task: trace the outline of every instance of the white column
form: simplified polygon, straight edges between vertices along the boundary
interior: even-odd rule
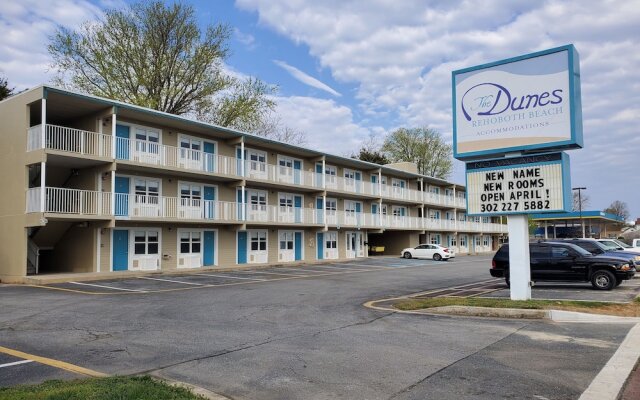
[[[240,175],[244,177],[245,176],[245,167],[246,169],[245,162],[245,153],[244,138],[242,138],[242,140],[240,144],[241,151],[241,155],[240,159],[241,161],[241,168]]]
[[[326,161],[324,157],[323,156],[322,163],[322,176],[321,174],[322,180],[322,188],[326,190]]]
[[[115,216],[116,199],[115,184],[115,180],[116,176],[115,171],[111,171],[110,173],[111,177],[111,216]],[[132,199],[128,199],[127,203],[130,207],[130,201],[131,203]]]
[[[530,271],[529,238],[527,215],[509,215],[507,219],[509,239],[509,266],[510,288],[511,300],[531,300]]]
[[[243,221],[246,221],[246,212],[247,208],[246,203],[246,187],[243,181],[243,185],[241,187],[241,217]]]
[[[115,112],[112,115],[112,143],[112,158],[116,160],[116,149],[117,141],[116,130],[117,118]]]
[[[546,219],[544,222],[544,238],[547,239],[548,239],[548,232],[547,234],[548,225]]]
[[[46,148],[46,99],[42,97],[41,102],[41,148]]]
[[[380,168],[378,171],[378,182],[379,196],[382,197],[382,176]]]
[[[327,192],[323,193],[323,202],[322,207],[324,226],[325,224],[325,230],[328,229],[328,224],[326,210],[326,193]],[[324,165],[324,160],[323,162],[323,167]]]
[[[40,196],[40,210],[41,212],[45,212],[46,190],[46,163],[41,161],[40,165],[41,169],[40,174],[40,187],[41,191]]]

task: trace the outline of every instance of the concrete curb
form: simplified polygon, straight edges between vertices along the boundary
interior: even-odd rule
[[[193,393],[197,395],[201,396],[209,400],[233,400],[227,397],[208,390],[194,385],[179,381],[167,378],[159,375],[155,373],[150,373],[149,376],[156,380],[167,384],[171,386],[183,388],[187,389]]]
[[[522,319],[545,319],[549,317],[547,310],[524,309],[502,308],[477,307],[469,306],[457,306],[452,306],[433,307],[429,309],[432,313],[439,314],[462,316],[487,317]]]
[[[624,340],[615,353],[579,398],[579,400],[617,400],[621,393],[628,378],[640,357],[640,324],[636,324],[629,332]]]

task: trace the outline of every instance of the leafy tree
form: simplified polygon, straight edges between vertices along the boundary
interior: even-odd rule
[[[612,202],[610,206],[603,211],[618,216],[625,221],[629,220],[630,214],[628,207],[626,203],[618,200]]]
[[[574,211],[578,211],[580,210],[585,211],[590,205],[590,199],[589,195],[588,195],[583,192],[579,195],[578,191],[574,191],[573,194],[573,201],[572,210]]]
[[[451,173],[453,168],[452,151],[452,146],[446,143],[439,132],[433,129],[425,127],[418,128],[400,128],[389,134],[385,139],[382,150],[392,162],[413,162],[417,164],[419,173],[430,176],[443,179],[448,178]]]
[[[377,140],[372,135],[368,140],[364,142],[360,149],[358,153],[351,154],[351,158],[374,163],[382,165],[390,163],[390,162],[386,155],[381,151],[381,147]]]
[[[15,93],[14,92],[15,88],[10,88],[7,79],[3,77],[0,77],[0,101],[10,96]]]
[[[221,125],[250,131],[263,116],[274,108],[275,104],[268,96],[276,89],[254,78],[242,79],[225,72],[223,65],[230,53],[227,43],[233,30],[225,24],[209,25],[204,32],[199,28],[194,8],[181,2],[166,5],[160,1],[143,1],[132,4],[129,8],[107,10],[101,20],[85,22],[78,31],[74,31],[60,26],[52,37],[48,48],[53,60],[53,66],[58,72],[54,82],[61,86],[174,114],[190,114]]]

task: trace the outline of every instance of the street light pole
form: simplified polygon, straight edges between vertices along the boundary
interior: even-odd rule
[[[572,188],[572,190],[577,190],[579,199],[578,201],[579,203],[579,217],[581,225],[582,231],[582,238],[585,238],[585,227],[584,222],[582,218],[582,208],[581,195],[581,191],[588,189],[585,187],[579,187],[575,188]]]

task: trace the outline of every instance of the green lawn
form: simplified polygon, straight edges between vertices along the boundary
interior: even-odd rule
[[[420,309],[454,305],[483,307],[504,308],[529,309],[557,309],[595,313],[628,316],[640,316],[640,298],[636,298],[632,303],[615,303],[584,301],[566,301],[544,300],[514,301],[509,299],[477,298],[438,297],[439,298],[427,298],[421,299],[417,298],[402,300],[394,303],[394,307],[401,310],[415,310]]]
[[[173,387],[145,376],[143,377],[122,377],[96,378],[68,381],[48,381],[39,385],[19,386],[8,388],[0,388],[0,400],[203,400],[203,397],[195,395],[186,389]]]

